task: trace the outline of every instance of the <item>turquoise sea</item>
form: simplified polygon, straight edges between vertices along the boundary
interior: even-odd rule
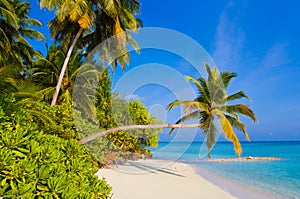
[[[206,152],[205,143],[197,142],[187,143],[189,142],[160,142],[158,148],[152,150],[154,154],[154,159],[177,160],[192,165],[200,175],[222,188],[228,191],[239,198],[300,198],[300,141],[266,141],[262,142],[242,142],[243,152],[241,157],[279,157],[284,159],[277,161],[256,161],[234,162],[208,162],[205,156]],[[227,142],[218,142],[214,147],[211,153],[212,158],[221,158],[236,157],[231,143]]]

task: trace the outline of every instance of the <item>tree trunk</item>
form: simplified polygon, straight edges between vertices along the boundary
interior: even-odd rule
[[[201,123],[199,124],[162,124],[144,125],[136,125],[122,126],[106,130],[89,136],[80,140],[79,143],[80,144],[84,144],[97,138],[108,134],[114,132],[122,130],[139,129],[148,129],[167,128],[194,128],[203,126],[203,124]]]
[[[57,83],[55,92],[53,96],[52,103],[51,101],[51,106],[55,105],[57,102],[58,97],[60,89],[65,72],[70,58],[72,52],[74,47],[78,40],[83,30],[83,28],[80,28],[75,37],[71,45],[68,50],[67,54],[62,67],[59,78]]]

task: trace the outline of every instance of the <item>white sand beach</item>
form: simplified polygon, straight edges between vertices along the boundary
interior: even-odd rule
[[[104,177],[112,187],[112,199],[166,199],[170,198],[175,199],[180,199],[185,198],[189,199],[214,198],[218,199],[235,198],[234,196],[196,174],[193,168],[186,164],[174,162],[155,160],[138,160],[140,161],[131,162],[107,169],[101,169],[96,173],[100,179]]]

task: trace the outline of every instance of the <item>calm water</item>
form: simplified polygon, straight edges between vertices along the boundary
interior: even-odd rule
[[[260,142],[242,143],[243,151],[242,157],[254,156],[265,157],[280,157],[284,160],[276,161],[223,162],[206,162],[207,158],[205,157],[206,151],[205,144],[201,143],[171,143],[161,142],[158,148],[153,151],[156,159],[179,160],[190,164],[196,168],[200,174],[222,187],[228,190],[236,196],[244,198],[252,198],[266,196],[273,198],[300,198],[300,141],[287,141],[283,142]],[[237,157],[234,153],[232,143],[221,142],[216,144],[211,153],[212,158]],[[237,186],[247,189],[248,197],[244,197],[243,193],[239,193],[235,190]],[[261,192],[260,196],[250,197],[258,193]]]

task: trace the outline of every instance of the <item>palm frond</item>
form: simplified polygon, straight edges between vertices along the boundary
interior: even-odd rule
[[[236,152],[238,156],[240,156],[242,152],[242,148],[238,139],[230,123],[223,113],[222,112],[218,110],[214,110],[214,114],[218,115],[219,119],[219,123],[223,133],[224,133],[225,137],[233,143],[235,152]]]
[[[197,110],[208,111],[208,106],[204,103],[195,101],[185,100],[175,100],[175,101],[169,104],[167,108],[167,110],[171,110],[174,106],[183,105],[184,107],[185,113],[186,115],[190,113],[191,113],[192,110]]]
[[[226,101],[231,101],[243,98],[245,98],[249,101],[251,102],[251,99],[242,91],[240,91],[236,93],[229,96],[228,96]]]
[[[89,10],[88,9],[87,1],[83,0],[78,0],[72,3],[70,2],[69,5],[64,5],[64,4],[61,6],[62,10],[67,8],[64,7],[70,7],[70,10],[68,14],[69,14],[69,19],[70,17],[71,21],[77,21],[85,14],[85,10]],[[67,1],[64,2],[66,2],[68,3]],[[70,4],[71,3],[71,6]]]
[[[28,19],[24,19],[24,23],[28,26],[31,26],[42,27],[42,23],[38,20],[37,19],[27,18]]]
[[[199,111],[195,111],[190,113],[186,115],[185,115],[177,121],[176,122],[175,124],[178,124],[193,118],[198,118],[200,115]],[[176,128],[172,128],[169,133],[171,136],[172,134],[175,129]]]
[[[126,30],[127,29],[134,31],[138,31],[137,30],[139,26],[138,22],[132,13],[126,9],[122,9],[121,12],[122,14],[119,20],[120,20],[120,21]]]
[[[203,78],[201,79],[204,80],[204,81],[198,81],[197,80],[189,76],[185,76],[188,81],[192,81],[197,87],[199,90],[200,94],[204,96],[205,100],[208,102],[210,102],[211,99],[210,98],[209,92],[207,88],[207,86],[205,80]],[[197,79],[199,80],[201,78]],[[204,82],[204,86],[203,84]]]
[[[8,65],[0,67],[0,93],[6,94],[9,93],[13,93],[17,91],[16,82],[14,78],[13,78],[17,71],[15,67],[11,64],[9,65]]]
[[[9,10],[13,10],[14,9],[12,5],[11,5],[9,1],[5,0],[1,0],[1,7],[4,7]]]
[[[210,158],[210,153],[211,149],[215,144],[216,143],[217,129],[213,121],[214,120],[208,120],[207,123],[208,128],[204,132],[206,136],[206,144],[208,151],[208,158]]]
[[[20,28],[20,31],[22,35],[27,37],[31,39],[41,40],[45,40],[45,36],[41,33],[37,31],[30,28]]]
[[[135,48],[135,50],[139,55],[140,53],[140,46],[137,41],[132,38],[128,33],[127,36],[128,41],[133,48],[134,50]]]
[[[238,113],[248,117],[254,121],[255,122],[257,122],[257,119],[254,113],[247,105],[241,104],[237,104],[235,105],[227,105],[222,108],[222,110],[230,114],[233,114]]]
[[[7,23],[14,27],[16,29],[20,28],[19,27],[19,21],[17,15],[13,12],[9,10],[2,7],[0,7],[0,12],[3,17],[3,18],[6,22]]]
[[[245,138],[249,141],[250,141],[250,139],[248,134],[246,130],[246,125],[244,124],[239,120],[235,118],[230,116],[231,115],[225,115],[225,116],[232,126],[234,128],[238,130],[238,131],[242,131],[244,134]]]
[[[10,51],[11,45],[9,40],[7,36],[2,28],[0,28],[0,32],[1,40],[3,41],[3,45],[2,43],[3,47],[2,46],[4,52],[9,51]]]
[[[120,0],[103,0],[103,6],[104,10],[107,14],[113,18],[118,15],[118,11],[120,7]]]
[[[232,78],[237,77],[237,74],[236,73],[227,71],[228,72],[222,72],[221,74],[221,78],[225,89],[229,87],[228,86]]]
[[[213,75],[212,73],[211,68],[208,64],[204,63],[206,71],[208,75],[207,79],[209,82],[210,77],[211,79]]]

